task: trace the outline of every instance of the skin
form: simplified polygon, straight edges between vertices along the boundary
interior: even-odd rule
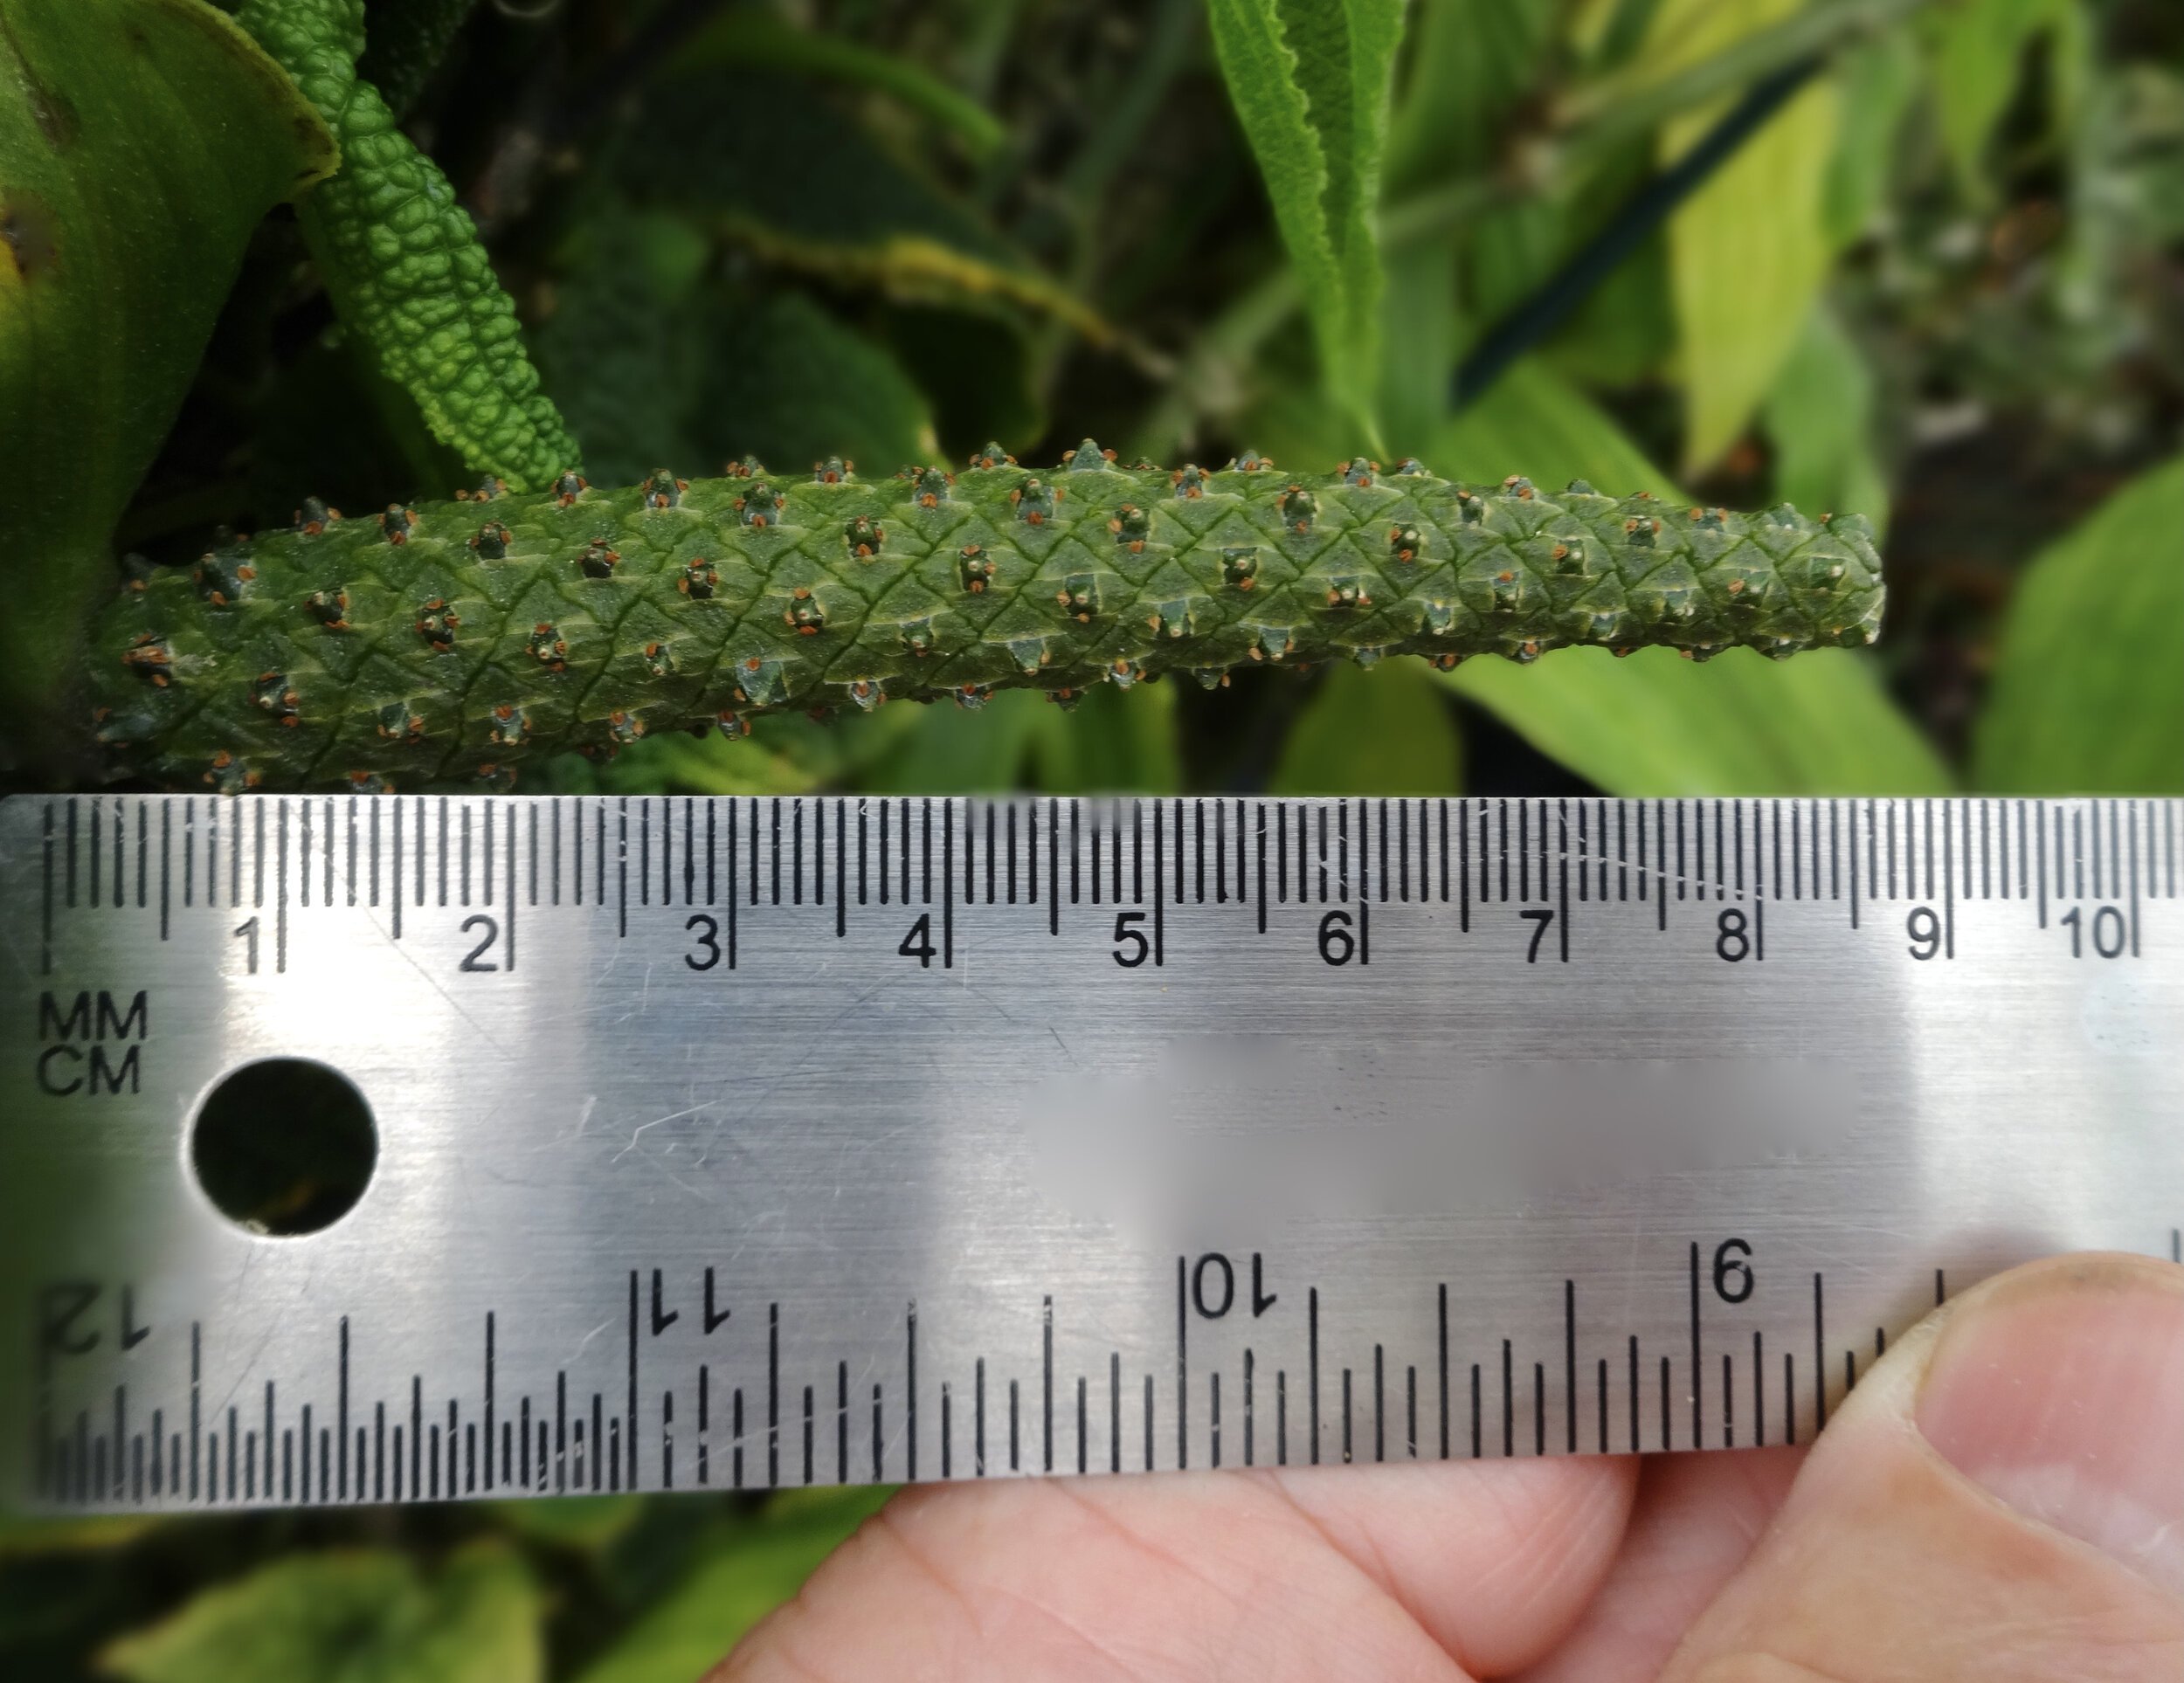
[[[2184,1678],[2184,1271],[2145,1259],[2093,1255],[2036,1262],[1985,1283],[1928,1317],[1864,1377],[1811,1450],[1221,1473],[923,1488],[896,1498],[713,1672],[713,1680],[985,1679],[1528,1680],[1528,1683],[1875,1683],[2064,1679],[2086,1683]]]

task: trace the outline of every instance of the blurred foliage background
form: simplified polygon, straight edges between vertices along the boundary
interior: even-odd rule
[[[1677,795],[1918,791],[2184,793],[2184,8],[2165,0],[1413,0],[1404,19],[1376,194],[1370,114],[1337,135],[1319,57],[1295,75],[1245,49],[1271,16],[1298,31],[1337,0],[369,0],[364,68],[470,207],[595,482],[709,472],[746,452],[787,468],[835,452],[881,471],[998,441],[1034,463],[1090,434],[1127,453],[1217,461],[1247,446],[1316,469],[1367,447],[1476,480],[1517,473],[1739,505],[1864,512],[1886,534],[1891,619],[1879,651],[1692,663],[1578,651],[1438,674],[1414,662],[1098,694],[1073,715],[1011,693],[975,712],[898,706],[831,724],[766,720],[750,741],[647,739],[609,763],[557,762],[545,787],[692,792],[1086,790]],[[163,1521],[0,1522],[0,1675],[147,1679],[688,1680],[713,1660],[874,1505],[860,1493],[741,1500],[681,1496]],[[160,560],[195,555],[215,530],[282,523],[309,493],[352,508],[440,493],[473,478],[341,331],[287,209],[258,225],[177,420],[122,519],[119,542]],[[1317,175],[1292,169],[1299,109],[1322,125]]]

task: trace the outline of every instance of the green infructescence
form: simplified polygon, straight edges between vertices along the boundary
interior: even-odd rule
[[[663,472],[630,490],[599,491],[570,472],[544,493],[509,496],[494,482],[458,499],[349,519],[313,505],[290,528],[135,580],[97,623],[91,673],[98,728],[122,772],[176,788],[385,788],[474,782],[506,787],[522,760],[568,748],[604,755],[651,730],[743,731],[758,714],[945,698],[975,707],[998,687],[1036,687],[1065,705],[1095,683],[1130,684],[1184,672],[1211,686],[1237,667],[1417,653],[1448,666],[1474,653],[1528,660],[1556,646],[1672,645],[1697,659],[1739,645],[1773,656],[1871,640],[1882,613],[1881,565],[1862,519],[1807,520],[1788,507],[1751,516],[1600,494],[1581,482],[1551,498],[1520,479],[1476,490],[1402,461],[1390,472],[1358,459],[1328,474],[1286,475],[1250,454],[1218,471],[1118,466],[1089,441],[1051,473],[1029,472],[992,446],[958,475],[926,466],[867,481],[838,460],[791,479],[745,462],[718,479],[683,482]]]

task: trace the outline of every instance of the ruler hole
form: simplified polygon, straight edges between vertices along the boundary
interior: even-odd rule
[[[190,1154],[191,1170],[209,1200],[229,1219],[254,1234],[288,1237],[320,1232],[349,1213],[367,1188],[376,1167],[377,1140],[370,1109],[354,1083],[328,1065],[301,1058],[273,1058],[246,1064],[225,1076],[206,1096],[192,1127]]]

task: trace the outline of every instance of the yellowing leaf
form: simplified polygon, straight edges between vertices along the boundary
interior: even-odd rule
[[[1717,461],[1743,433],[1802,331],[1830,261],[1828,203],[1837,138],[1838,97],[1831,81],[1809,85],[1750,138],[1679,210],[1669,225],[1671,279],[1683,339],[1683,369],[1687,397],[1686,470],[1700,472]],[[1731,6],[1715,0],[1665,0],[1653,22],[1652,49],[1669,69],[1694,63],[1796,11],[1800,0],[1751,0]],[[1662,131],[1662,155],[1670,161],[1691,146],[1722,114],[1719,106],[1672,121]]]

